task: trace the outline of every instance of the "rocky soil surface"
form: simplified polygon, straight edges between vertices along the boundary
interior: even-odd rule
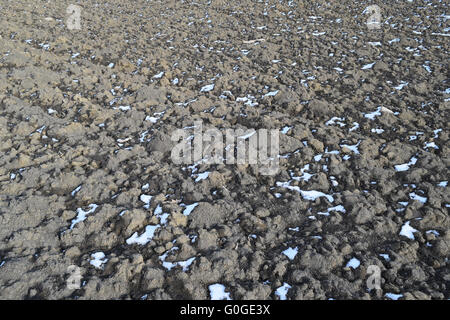
[[[449,299],[450,195],[448,190],[449,146],[449,13],[446,1],[325,1],[221,0],[173,1],[76,1],[81,10],[81,30],[70,30],[67,25],[69,1],[0,0],[0,299]],[[178,129],[187,129],[200,119],[205,127],[224,129],[280,129],[279,173],[263,176],[254,165],[205,164],[175,165],[171,159],[171,133]],[[367,29],[367,6],[379,5],[382,20],[381,29]],[[370,289],[367,284],[373,268],[381,270],[381,290]]]

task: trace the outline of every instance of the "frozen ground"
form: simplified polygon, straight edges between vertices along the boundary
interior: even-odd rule
[[[449,148],[449,13],[446,1],[217,1],[78,1],[81,10],[81,30],[69,30],[66,25],[68,1],[0,1],[0,299],[449,299],[450,198],[448,188]],[[280,171],[274,176],[262,176],[253,165],[175,165],[170,159],[172,131],[191,127],[195,119],[215,128],[280,129]],[[381,8],[382,26],[380,30],[368,30],[365,8],[375,3]],[[381,290],[369,290],[366,282],[374,265],[381,271]]]

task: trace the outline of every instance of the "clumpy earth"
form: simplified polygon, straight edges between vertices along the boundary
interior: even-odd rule
[[[76,1],[81,9],[81,30],[70,30],[67,25],[69,1],[0,1],[0,299],[208,299],[212,298],[256,299],[449,299],[450,195],[448,188],[449,149],[448,4],[444,1],[280,1],[267,0],[217,1]],[[279,171],[274,175],[261,175],[256,165],[208,164],[175,165],[171,160],[172,131],[189,127],[201,119],[204,127],[224,129],[280,129]],[[376,3],[381,11],[381,29],[369,29],[366,24],[370,14],[364,9]],[[371,289],[367,282],[379,267],[380,289]]]

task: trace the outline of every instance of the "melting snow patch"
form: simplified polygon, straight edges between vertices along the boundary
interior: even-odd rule
[[[155,123],[160,119],[157,117],[146,116],[145,121],[150,121],[151,123]]]
[[[344,127],[346,124],[342,122],[345,121],[345,118],[333,117],[331,119],[326,122],[325,121],[325,125],[329,126],[330,125],[338,124],[340,127]]]
[[[98,252],[91,254],[91,258],[90,263],[92,265],[96,268],[102,269],[102,265],[108,261],[108,260],[109,259],[105,258],[105,254],[102,252]]]
[[[252,107],[256,106],[259,104],[255,101],[255,97],[251,95],[247,95],[247,97],[238,97],[236,100],[236,102],[245,102],[245,105]]]
[[[378,128],[373,128],[372,127],[371,132],[375,133],[380,134],[384,132],[384,129]]]
[[[364,117],[370,119],[370,120],[374,120],[376,116],[380,116],[381,114],[381,107],[378,107],[377,110],[371,113],[364,114]]]
[[[443,181],[439,183],[438,186],[443,187],[447,187],[448,183],[448,181]]]
[[[142,194],[140,197],[140,200],[145,203],[144,208],[148,209],[150,206],[150,202],[153,197],[154,196]]]
[[[137,244],[144,245],[148,243],[153,238],[155,230],[161,226],[159,225],[150,225],[146,226],[145,231],[140,237],[136,231],[128,240],[127,238],[126,243],[130,245],[133,244]]]
[[[400,40],[400,38],[395,38],[387,42],[390,44],[397,42],[401,41]]]
[[[409,170],[411,165],[413,165],[417,162],[417,158],[416,157],[412,157],[409,162],[405,164],[395,165],[395,170],[399,172],[405,171]]]
[[[358,147],[361,142],[361,140],[360,140],[354,145],[350,145],[342,144],[339,146],[347,148],[356,154],[360,154],[358,148]]]
[[[209,288],[211,300],[231,300],[230,295],[230,293],[226,292],[225,291],[225,286],[221,284],[214,284],[207,287]]]
[[[282,128],[281,133],[283,134],[287,134],[292,127],[286,126]]]
[[[118,109],[122,111],[126,111],[131,110],[131,107],[129,106],[118,106],[120,107],[115,107],[112,109]]]
[[[165,260],[170,252],[172,252],[179,249],[177,248],[179,247],[174,247],[170,249],[158,258],[162,261],[162,263],[163,267],[167,269],[169,271],[177,265],[177,263],[175,262],[169,262],[165,261]]]
[[[78,193],[81,189],[81,185],[79,186],[71,192],[71,195],[72,197],[76,195],[76,193]]]
[[[412,240],[416,239],[415,238],[413,234],[415,232],[417,232],[417,230],[410,226],[410,220],[403,225],[401,230],[399,234],[400,235],[404,236]]]
[[[437,236],[440,236],[440,233],[438,231],[434,230],[429,230],[425,232],[428,234],[430,234],[431,233]]]
[[[430,67],[424,64],[425,65],[422,65],[428,73],[432,73],[432,71]]]
[[[169,262],[165,261],[169,253],[179,249],[177,248],[179,247],[173,247],[158,258],[162,261],[163,268],[164,267],[165,268],[169,271],[173,268],[177,266],[181,266],[183,271],[183,272],[187,272],[189,269],[190,265],[194,262],[196,258],[192,257],[184,261],[173,262]]]
[[[287,298],[287,294],[289,290],[292,287],[289,284],[285,283],[280,287],[276,290],[275,294],[281,299],[279,300],[286,300]]]
[[[288,182],[276,182],[277,186],[291,190],[292,190],[296,191],[300,193],[304,199],[313,201],[320,197],[325,197],[329,200],[327,201],[333,202],[334,198],[330,195],[317,191],[314,190],[308,191],[301,190],[298,186],[290,186]]]
[[[425,149],[429,148],[438,149],[440,148],[434,143],[436,142],[426,142],[424,146]]]
[[[402,90],[403,88],[404,87],[408,85],[410,83],[406,82],[401,82],[398,86],[394,87],[396,90]]]
[[[214,84],[210,84],[210,85],[203,86],[200,91],[201,92],[208,92],[213,90],[215,85]]]
[[[310,164],[307,164],[300,170],[302,174],[301,176],[295,176],[292,174],[291,173],[291,177],[293,180],[300,181],[306,181],[310,180],[311,177],[315,175],[307,172],[304,172],[310,170]],[[317,157],[316,155],[315,159]],[[316,161],[318,161],[317,159]]]
[[[363,66],[361,70],[371,69],[375,64],[377,62],[372,62],[374,63],[367,64]]]
[[[195,182],[200,182],[198,181],[204,180],[208,178],[210,172],[206,171],[208,172],[201,173],[200,172],[195,180]]]
[[[385,296],[390,299],[393,300],[397,300],[402,297],[404,296],[402,294],[386,293]]]
[[[290,260],[293,260],[297,254],[298,252],[298,248],[296,247],[294,248],[289,248],[283,251],[282,253],[287,256]]]
[[[427,202],[427,198],[425,197],[420,196],[413,192],[409,193],[410,199],[419,201],[420,202],[425,203]]]
[[[327,212],[318,212],[319,215],[324,215],[329,216],[329,213],[333,211],[341,212],[344,213],[346,212],[345,208],[341,205],[337,205],[339,206],[332,207],[328,209],[327,208]]]
[[[360,123],[354,122],[353,123],[353,127],[349,129],[350,132],[356,130],[360,127],[359,124]]]
[[[276,91],[269,92],[262,97],[266,97],[278,95],[276,94],[280,91],[278,90],[274,90]]]
[[[160,219],[160,223],[161,225],[165,225],[167,223],[167,219],[169,216],[169,214],[167,213],[163,213],[162,207],[158,204],[154,211],[154,215],[158,218]]]
[[[379,256],[383,257],[385,260],[386,261],[390,261],[390,256],[387,254],[379,254]]]
[[[196,258],[195,257],[191,257],[193,258],[190,258],[184,261],[181,261],[177,262],[179,266],[181,266],[183,271],[185,272],[189,270],[190,265],[193,263]]]
[[[193,210],[194,210],[197,205],[198,207],[198,203],[194,203],[190,205],[181,204],[181,206],[184,206],[185,208],[183,212],[183,213],[185,216],[189,216]]]
[[[347,268],[351,268],[355,269],[359,267],[360,265],[360,261],[358,259],[354,258],[352,258],[346,265]]]
[[[74,220],[73,218],[70,228],[71,229],[73,229],[74,226],[80,222],[84,221],[87,217],[87,215],[93,213],[98,207],[99,206],[95,204],[91,204],[89,205],[89,209],[88,211],[84,211],[82,208],[78,208],[77,211],[77,216]]]

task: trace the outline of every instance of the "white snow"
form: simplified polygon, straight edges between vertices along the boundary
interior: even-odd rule
[[[77,216],[74,220],[73,218],[70,228],[71,229],[73,229],[74,226],[80,222],[84,221],[87,217],[87,215],[93,213],[98,207],[99,206],[95,204],[91,204],[87,207],[89,207],[89,210],[88,211],[84,211],[82,208],[78,208],[77,211]]]
[[[129,106],[119,106],[118,108],[114,107],[113,109],[118,109],[122,111],[126,111],[131,110],[131,107]]]
[[[378,128],[373,128],[372,127],[371,132],[375,133],[380,134],[384,132],[384,129]]]
[[[210,85],[203,86],[200,91],[201,92],[208,92],[213,90],[215,86],[214,84],[210,84]]]
[[[416,200],[420,202],[425,203],[427,202],[427,198],[422,196],[420,196],[413,192],[412,191],[409,195],[412,200]]]
[[[402,294],[386,293],[385,296],[390,299],[393,300],[397,300],[402,297],[404,296]]]
[[[402,90],[403,88],[404,87],[408,85],[410,83],[406,82],[401,82],[398,86],[394,87],[396,90]]]
[[[342,127],[346,126],[345,122],[344,124],[345,118],[336,117],[332,117],[331,119],[324,123],[327,125],[327,126],[337,124],[341,127]]]
[[[158,117],[146,116],[145,121],[150,121],[152,123],[158,123],[156,122],[160,119]]]
[[[364,117],[370,119],[370,120],[374,120],[376,116],[380,116],[381,114],[381,107],[378,107],[376,110],[376,111],[370,113],[364,114]]]
[[[103,252],[97,252],[92,254],[91,253],[91,257],[90,264],[92,265],[96,268],[102,269],[102,265],[108,261],[108,260]]]
[[[81,189],[81,185],[79,186],[71,192],[71,195],[72,197],[76,195],[76,193],[78,193]]]
[[[386,261],[390,261],[390,256],[387,254],[379,254],[379,256],[383,257]]]
[[[431,233],[437,236],[440,236],[440,233],[436,230],[429,230],[425,232],[428,234],[430,234]]]
[[[355,269],[359,267],[360,265],[360,261],[358,259],[354,258],[352,258],[346,265],[347,268],[351,268]]]
[[[310,164],[307,164],[301,169],[300,170],[302,174],[301,176],[293,176],[291,173],[291,177],[293,180],[300,181],[306,181],[311,180],[309,179],[315,175],[307,172],[304,172],[310,170]]]
[[[184,215],[189,216],[191,212],[195,209],[196,206],[198,206],[198,203],[194,203],[190,205],[187,205],[181,204],[181,206],[185,206],[185,208],[183,212]]]
[[[211,300],[231,300],[230,295],[230,293],[226,292],[225,291],[225,286],[221,284],[218,283],[216,284],[211,285],[207,288],[209,288]]]
[[[282,253],[287,256],[290,260],[293,260],[298,253],[298,247],[294,247],[296,248],[289,248],[283,251]]]
[[[183,271],[185,272],[189,270],[190,265],[193,263],[196,258],[195,257],[191,257],[193,258],[190,258],[184,261],[181,261],[177,262],[179,266],[181,266]]]
[[[395,170],[399,172],[401,172],[409,170],[411,165],[413,165],[417,162],[417,158],[416,157],[412,157],[408,163],[397,165],[395,165]]]
[[[316,214],[323,215],[329,216],[329,213],[333,211],[342,212],[342,213],[346,213],[346,209],[341,205],[339,205],[334,207],[328,208],[326,212],[319,212]]]
[[[343,144],[339,145],[342,147],[346,147],[347,148],[356,154],[360,154],[360,153],[358,149],[359,144],[360,146],[361,140],[359,140],[355,145],[351,145]]]
[[[288,292],[291,287],[288,283],[284,283],[283,286],[279,287],[276,291],[275,293],[278,297],[279,295],[280,300],[285,300],[288,298],[286,297]]]
[[[281,133],[283,134],[287,134],[292,127],[286,126],[282,128]]]
[[[404,236],[410,239],[414,240],[415,238],[413,234],[413,233],[419,231],[410,226],[410,220],[403,225],[401,230],[399,234],[400,235]]]
[[[154,235],[154,232],[161,226],[159,225],[149,225],[145,227],[145,232],[139,236],[137,232],[134,233],[130,238],[126,240],[126,243],[130,245],[133,244],[137,244],[144,245],[151,241]]]
[[[145,206],[143,206],[147,209],[149,208],[151,199],[154,197],[150,195],[147,195],[143,194],[140,196],[140,200],[145,203]]]
[[[353,127],[349,129],[350,132],[355,130],[359,128],[359,126],[360,128],[359,123],[355,122],[353,122]]]
[[[447,187],[448,183],[448,181],[443,181],[439,183],[438,186],[443,187]]]
[[[278,95],[276,94],[280,91],[278,90],[274,90],[276,91],[269,92],[262,97],[266,97]]]
[[[363,66],[361,70],[371,69],[375,64],[377,62],[372,62],[374,63],[367,64]]]
[[[395,42],[399,42],[400,40],[400,38],[395,38],[387,42],[390,44],[394,43]]]
[[[424,146],[425,150],[427,148],[439,149],[439,147],[434,143],[436,142],[426,142]]]
[[[210,172],[207,171],[203,173],[199,173],[196,179],[195,178],[195,182],[200,182],[198,181],[204,180],[208,178]]]
[[[277,186],[291,190],[297,191],[297,192],[301,194],[304,199],[313,201],[320,197],[325,197],[329,200],[328,201],[332,202],[335,200],[332,196],[319,191],[314,190],[306,191],[302,190],[297,186],[290,186],[289,183],[285,182],[276,182]]]

